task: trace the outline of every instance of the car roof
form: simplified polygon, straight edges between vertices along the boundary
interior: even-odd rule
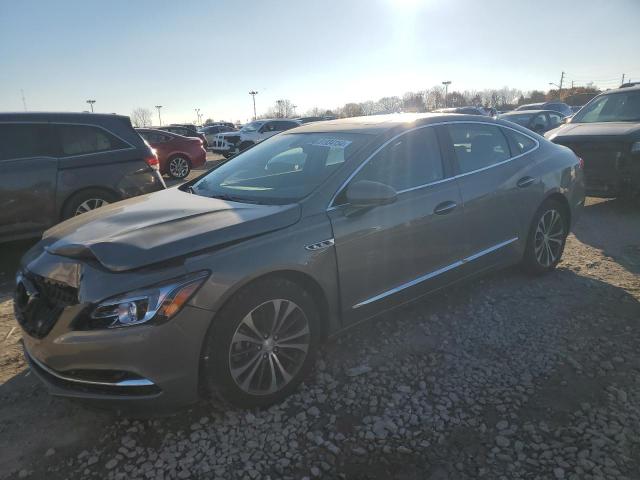
[[[0,121],[47,122],[56,122],[99,123],[105,120],[121,119],[129,121],[129,117],[122,115],[102,113],[78,112],[50,112],[44,111],[42,112],[4,112],[0,113]]]
[[[527,115],[541,113],[551,113],[563,115],[561,113],[554,110],[544,109],[532,109],[530,110],[514,110],[500,114],[501,116],[510,115]]]
[[[444,113],[404,113],[400,114],[390,114],[355,117],[317,122],[304,124],[284,133],[302,133],[333,132],[379,134],[398,128],[409,128],[416,126],[455,120],[459,121],[464,120],[478,122],[496,123],[491,117],[466,114]]]
[[[632,91],[636,91],[640,90],[640,83],[639,85],[635,85],[623,87],[606,91],[601,94],[602,95],[621,93],[624,93]]]

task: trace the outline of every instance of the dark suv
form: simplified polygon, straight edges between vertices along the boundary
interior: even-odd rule
[[[0,113],[0,241],[5,241],[38,236],[46,229],[63,220],[121,199],[152,192],[166,188],[158,170],[158,161],[156,155],[132,127],[128,117],[110,114],[72,113]]]
[[[568,123],[546,133],[546,137],[555,143],[569,147],[584,160],[587,195],[601,197],[611,197],[640,195],[640,86],[631,86],[608,91],[595,97],[575,114]]]

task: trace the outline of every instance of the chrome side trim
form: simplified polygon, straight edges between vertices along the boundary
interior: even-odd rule
[[[517,241],[519,237],[515,237],[483,250],[463,259],[417,278],[411,281],[389,290],[363,301],[353,306],[352,309],[356,309],[362,306],[370,304],[391,295],[430,279],[461,266],[465,264],[497,250]]]
[[[468,121],[461,120],[457,121],[450,121],[434,123],[420,126],[406,130],[393,137],[384,143],[364,160],[347,178],[337,190],[331,199],[326,210],[331,211],[342,205],[332,205],[336,198],[359,171],[378,153],[389,144],[401,136],[419,129],[451,124],[466,123],[488,125],[508,129],[525,136],[535,142],[535,147],[525,152],[498,163],[472,171],[446,178],[438,181],[432,182],[396,192],[399,194],[428,187],[437,184],[452,180],[493,168],[512,161],[529,154],[533,152],[539,148],[540,144],[538,140],[527,134],[509,126],[493,122],[482,122],[470,120]]]
[[[305,246],[305,249],[311,251],[315,251],[324,249],[333,246],[335,242],[334,243],[334,238],[329,239]]]
[[[149,380],[144,378],[138,379],[124,380],[117,382],[104,382],[83,380],[61,374],[43,364],[43,363],[34,358],[25,348],[25,353],[31,363],[32,362],[40,368],[52,376],[64,381],[67,381],[80,384],[119,387],[131,387],[154,386],[154,383]]]

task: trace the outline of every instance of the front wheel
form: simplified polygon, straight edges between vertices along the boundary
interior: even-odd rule
[[[119,200],[113,193],[99,189],[88,189],[77,193],[67,200],[62,212],[62,219],[65,220],[101,207],[117,201]]]
[[[203,363],[203,383],[209,393],[216,393],[231,403],[243,407],[264,407],[280,401],[292,393],[302,381],[313,365],[319,338],[319,321],[317,309],[313,298],[297,284],[282,278],[259,281],[245,288],[233,297],[214,319],[205,344]]]
[[[531,273],[538,274],[544,273],[555,269],[560,260],[563,253],[568,233],[569,223],[565,207],[557,201],[547,200],[538,209],[532,223],[527,242],[523,263],[525,269]]]

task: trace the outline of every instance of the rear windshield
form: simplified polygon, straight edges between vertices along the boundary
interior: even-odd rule
[[[310,193],[334,172],[343,167],[356,151],[369,142],[372,136],[363,134],[322,133],[281,134],[271,138],[240,154],[203,177],[190,188],[192,192],[199,195],[249,203],[291,203],[301,199]]]
[[[596,98],[581,109],[573,118],[571,123],[617,122],[636,122],[640,121],[640,91],[633,91],[604,95]]]
[[[524,114],[512,115],[505,115],[499,116],[499,118],[505,120],[513,122],[523,126],[527,126],[533,116],[533,114],[526,114],[522,113]]]

